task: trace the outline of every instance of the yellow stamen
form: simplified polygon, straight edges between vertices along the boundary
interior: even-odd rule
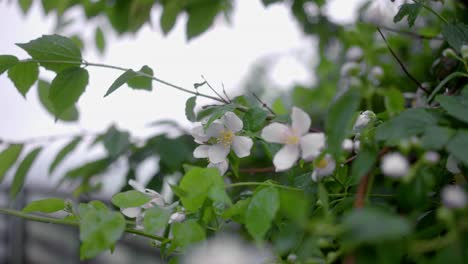
[[[232,143],[234,137],[234,133],[232,131],[228,130],[222,130],[218,138],[218,143],[220,143],[224,145],[225,147],[229,147]]]
[[[298,137],[294,135],[291,135],[287,137],[285,143],[291,145],[295,145],[299,143],[299,137]]]
[[[321,169],[322,169],[326,168],[328,164],[328,160],[325,158],[321,159],[320,161],[316,162],[315,167]]]

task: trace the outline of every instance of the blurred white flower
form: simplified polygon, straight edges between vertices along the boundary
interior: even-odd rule
[[[440,158],[440,154],[434,151],[428,151],[426,152],[425,152],[423,157],[426,162],[430,164],[435,164],[439,162]]]
[[[210,146],[208,145],[203,145],[199,146],[195,149],[193,154],[195,158],[208,158],[209,156],[209,152]],[[224,175],[228,169],[229,165],[228,161],[226,159],[220,162],[216,163],[214,163],[210,162],[207,167],[210,168],[217,168],[220,173],[220,175]]]
[[[346,59],[349,61],[358,61],[362,59],[363,55],[363,51],[360,47],[356,46],[351,46],[347,51],[346,55]]]
[[[267,249],[259,249],[240,240],[226,235],[221,235],[198,245],[188,251],[186,255],[182,259],[181,263],[184,264],[261,264],[274,263],[272,255]]]
[[[445,207],[452,208],[464,208],[467,204],[467,195],[463,189],[459,186],[455,185],[448,185],[442,188],[441,194],[442,202]]]
[[[370,4],[367,9],[364,13],[364,20],[378,25],[394,26],[393,18],[398,11],[398,7],[405,1],[401,0],[392,1],[388,0],[373,0]]]
[[[358,133],[367,126],[370,122],[376,118],[376,116],[374,112],[369,110],[366,110],[359,115],[353,127],[353,131],[356,133]]]
[[[162,207],[166,205],[166,203],[161,195],[157,192],[153,190],[144,188],[141,184],[131,179],[127,183],[135,189],[135,190],[145,194],[151,197],[151,200],[147,202],[147,203],[143,205],[138,207],[122,208],[121,211],[124,215],[130,218],[137,218],[137,219],[143,216],[143,209],[146,209],[158,206]]]
[[[291,116],[292,122],[292,126],[288,126],[280,123],[272,123],[265,127],[262,131],[261,137],[267,142],[285,144],[276,154],[273,160],[276,171],[283,171],[292,167],[302,154],[302,158],[306,160],[311,160],[317,157],[325,146],[325,135],[322,133],[307,133],[310,127],[311,121],[308,115],[303,111],[297,107],[293,107]]]
[[[399,153],[393,152],[395,153],[390,153],[386,154],[382,157],[381,166],[382,171],[384,175],[390,177],[395,178],[399,178],[404,176],[408,173],[409,169],[409,163],[405,156]]]
[[[342,149],[346,151],[347,152],[351,152],[349,153],[353,152],[354,144],[352,140],[350,139],[345,139],[342,143]]]
[[[342,65],[340,73],[342,77],[355,76],[360,74],[361,72],[361,65],[355,62],[347,62]]]
[[[353,143],[353,148],[356,153],[358,153],[360,151],[361,143],[359,139],[355,139]]]
[[[331,155],[328,154],[320,160],[315,160],[314,165],[314,170],[311,175],[311,177],[313,181],[317,181],[322,178],[326,176],[331,175],[334,171],[336,167],[336,163],[334,159],[333,159]]]
[[[297,260],[297,255],[293,254],[289,254],[287,258],[287,262],[290,263],[295,263]]]
[[[199,126],[195,126],[192,130],[192,135],[197,143],[202,144],[206,143],[209,139],[210,137],[206,134],[202,125],[197,125]]]
[[[178,222],[182,222],[184,221],[186,217],[185,213],[181,212],[174,212],[176,213],[171,214],[170,218],[168,222],[170,224]]]
[[[384,74],[383,69],[379,66],[375,66],[371,68],[369,72],[369,79],[374,85],[378,85],[380,82]]]
[[[457,174],[461,172],[461,171],[458,164],[460,164],[459,163],[458,159],[453,156],[454,155],[449,155],[447,161],[446,165],[446,169],[450,172],[454,174]]]

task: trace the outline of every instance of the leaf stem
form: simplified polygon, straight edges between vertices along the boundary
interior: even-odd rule
[[[433,100],[436,95],[443,87],[443,86],[451,80],[457,77],[464,77],[468,78],[468,74],[460,72],[454,72],[449,75],[439,83],[439,84],[432,92],[428,98],[427,102],[429,103]]]
[[[442,21],[446,24],[450,24],[449,23],[446,19],[436,12],[429,6],[425,4],[421,1],[413,0],[414,2],[419,4],[424,8],[435,15],[436,16]]]

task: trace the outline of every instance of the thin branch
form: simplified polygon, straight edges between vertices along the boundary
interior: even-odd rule
[[[384,41],[387,47],[393,56],[397,61],[404,72],[417,86],[427,94],[429,94],[429,91],[423,87],[421,83],[413,76],[411,75],[403,63],[396,54],[390,46],[386,38],[379,27],[376,28]]]
[[[220,95],[211,85],[205,78],[202,74],[201,76],[202,78],[205,82],[208,87],[224,102],[227,103],[230,103]]]
[[[303,191],[302,189],[288,186],[277,184],[270,182],[238,182],[240,183],[236,183],[225,185],[226,190],[227,189],[230,188],[246,186],[272,186],[277,188],[289,190],[302,192]]]
[[[230,104],[232,102],[230,98],[227,94],[225,88],[224,83],[222,83],[222,87],[223,93],[224,94],[226,98],[229,102]]]
[[[23,140],[9,140],[0,138],[0,144],[6,144],[10,145],[19,144],[31,144],[35,143],[52,142],[62,139],[68,138],[83,137],[97,136],[98,135],[90,132],[83,131],[81,134],[62,134],[47,136],[42,136],[30,138]]]
[[[275,116],[276,115],[274,111],[264,102],[255,94],[257,93],[252,92],[252,94],[259,103],[265,108],[273,115]]]
[[[275,167],[264,167],[262,168],[243,168],[239,169],[239,172],[244,173],[248,173],[252,174],[256,173],[273,172],[275,171]]]
[[[388,31],[400,34],[405,35],[416,38],[420,39],[431,40],[444,40],[444,38],[439,36],[430,36],[419,34],[415,32],[402,30],[391,28],[385,26],[379,25],[378,27],[387,31]]]

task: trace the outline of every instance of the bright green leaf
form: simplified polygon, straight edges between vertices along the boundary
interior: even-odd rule
[[[257,241],[263,239],[266,233],[270,228],[272,222],[280,206],[279,191],[272,187],[268,187],[261,190],[254,194],[246,212],[245,218],[246,226],[248,231]]]
[[[116,206],[120,208],[125,208],[138,207],[143,205],[147,203],[152,199],[150,196],[135,190],[132,190],[120,193],[119,193],[113,196],[112,199],[112,203]]]
[[[31,0],[20,0],[18,1],[22,11],[25,15],[29,10],[31,7],[33,1]]]
[[[244,128],[249,131],[254,131],[252,132],[258,131],[264,127],[268,114],[262,107],[253,107],[248,109],[243,118],[244,124]]]
[[[49,173],[52,174],[53,172],[57,167],[77,146],[81,141],[81,137],[77,137],[67,144],[60,150],[51,164],[49,168]]]
[[[236,202],[236,203],[226,210],[225,210],[221,216],[225,219],[231,219],[239,223],[244,224],[245,214],[246,211],[251,200],[249,197],[248,199],[240,200]]]
[[[190,245],[200,241],[204,240],[206,236],[205,231],[195,220],[188,220],[181,223],[174,223],[172,226],[173,236],[174,234],[173,243],[182,248],[185,248]]]
[[[61,115],[57,115],[55,112],[54,106],[49,98],[50,90],[50,84],[47,82],[43,80],[39,80],[38,83],[38,93],[39,99],[42,104],[47,111],[53,116],[64,122],[70,122],[77,121],[79,118],[79,113],[77,107],[74,105],[69,108],[62,113]]]
[[[37,81],[39,73],[39,65],[35,62],[21,62],[16,64],[8,70],[8,76],[14,84],[18,91],[25,97],[27,93],[35,82]]]
[[[450,45],[454,49],[459,52],[460,51],[463,44],[467,45],[468,43],[468,25],[461,23],[457,23],[459,24],[443,24],[442,27],[442,33],[447,41]]]
[[[104,146],[106,149],[108,153],[111,158],[115,158],[117,157],[128,149],[130,145],[130,134],[127,132],[123,132],[118,130],[113,126],[111,126],[104,136],[103,141]]]
[[[32,212],[53,213],[65,209],[65,202],[63,199],[57,198],[46,198],[48,199],[43,199],[34,201],[28,204],[23,210],[23,212],[28,213]]]
[[[38,147],[27,154],[27,155],[20,164],[14,176],[13,182],[10,189],[10,196],[11,198],[15,198],[16,196],[22,188],[24,184],[26,177],[31,166],[35,160],[42,149],[41,147]]]
[[[0,55],[0,75],[4,73],[4,72],[18,63],[18,59],[14,56],[10,55]]]
[[[385,105],[387,110],[392,116],[395,115],[399,113],[405,109],[405,100],[401,91],[395,88],[392,88],[385,91]]]
[[[11,145],[0,153],[0,183],[2,182],[4,178],[7,171],[14,165],[20,154],[23,148],[23,144],[13,144],[15,145]]]
[[[186,117],[189,121],[194,122],[196,121],[196,115],[194,111],[194,110],[196,103],[196,96],[192,96],[194,97],[190,97],[186,102],[185,109],[185,113]]]
[[[149,76],[153,76],[153,70],[149,67],[145,65],[137,72],[136,71],[136,75],[127,81],[128,86],[134,89],[140,89],[150,91],[152,90],[152,78],[148,77]]]
[[[89,76],[87,70],[81,68],[75,67],[77,68],[69,68],[57,74],[57,76],[53,80],[50,87],[50,92],[49,97],[54,107],[55,113],[59,116],[61,115],[76,103],[84,91],[88,83]]]
[[[166,227],[170,217],[170,211],[166,209],[158,207],[153,207],[153,208],[146,210],[145,213],[143,223],[145,232],[150,234],[154,234]]]
[[[168,1],[164,4],[163,9],[160,20],[160,24],[163,31],[166,35],[169,33],[174,26],[176,22],[176,20],[178,16],[182,10],[183,5],[183,1],[177,0],[170,0],[172,1]]]

